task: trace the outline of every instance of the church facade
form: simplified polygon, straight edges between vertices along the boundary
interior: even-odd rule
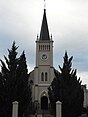
[[[44,110],[48,110],[49,106],[49,101],[48,92],[48,88],[50,85],[52,81],[55,77],[53,63],[53,42],[52,35],[50,38],[49,32],[47,20],[46,13],[46,9],[44,9],[43,18],[40,32],[40,36],[38,37],[37,35],[36,44],[36,61],[34,70],[30,73],[30,80],[34,81],[33,82],[32,89],[32,100],[35,104],[37,108],[37,111],[39,111],[40,111],[40,115],[39,116],[38,112],[37,113],[38,117],[41,117],[42,111],[41,113],[42,108]],[[85,87],[84,90],[84,106],[85,108],[88,107],[88,89],[87,91]]]
[[[46,9],[44,9],[44,11],[42,23],[40,32],[40,36],[38,37],[37,35],[36,46],[36,64],[34,69],[31,73],[30,76],[33,81],[32,90],[32,96],[33,102],[37,103],[38,104],[38,108],[40,109],[44,109],[48,108],[49,103],[48,92],[48,88],[50,85],[52,81],[55,76],[54,74],[53,61],[53,44],[52,35],[50,38],[49,32],[47,20],[46,13]]]

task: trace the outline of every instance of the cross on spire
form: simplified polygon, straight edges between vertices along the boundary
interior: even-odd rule
[[[46,9],[46,0],[44,0],[44,9]]]

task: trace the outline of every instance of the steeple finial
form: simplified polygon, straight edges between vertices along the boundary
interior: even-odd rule
[[[46,9],[46,0],[44,0],[44,9]]]

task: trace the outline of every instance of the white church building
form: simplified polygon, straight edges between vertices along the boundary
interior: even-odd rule
[[[44,11],[42,23],[41,28],[40,34],[39,38],[37,35],[36,46],[36,64],[34,69],[31,73],[30,76],[33,81],[32,93],[33,103],[35,100],[36,104],[37,102],[40,109],[41,109],[45,106],[47,109],[48,107],[49,102],[48,93],[48,88],[50,85],[52,81],[55,76],[54,74],[53,61],[53,44],[52,35],[50,38],[49,32],[47,20],[46,13],[46,9],[44,9]]]
[[[55,76],[54,72],[53,61],[53,42],[52,35],[50,38],[49,32],[47,20],[46,13],[46,9],[44,9],[43,17],[40,33],[39,38],[37,35],[36,44],[36,62],[34,70],[30,73],[30,80],[34,81],[33,82],[32,89],[32,101],[36,103],[35,104],[39,107],[37,107],[41,112],[41,109],[46,108],[48,109],[49,104],[48,89],[48,88],[50,85]],[[87,107],[88,105],[88,90],[85,90],[84,93],[84,107]]]

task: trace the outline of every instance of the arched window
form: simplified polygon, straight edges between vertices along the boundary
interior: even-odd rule
[[[39,51],[40,49],[40,44],[39,46]]]
[[[41,46],[41,51],[42,49],[42,44]]]
[[[44,81],[44,73],[42,71],[41,76],[41,81]]]
[[[45,73],[45,81],[47,81],[48,80],[47,73],[46,71]]]
[[[45,46],[45,51],[46,49],[46,44]]]
[[[47,51],[49,49],[47,44]]]
[[[50,49],[50,44],[49,46],[49,51]]]

